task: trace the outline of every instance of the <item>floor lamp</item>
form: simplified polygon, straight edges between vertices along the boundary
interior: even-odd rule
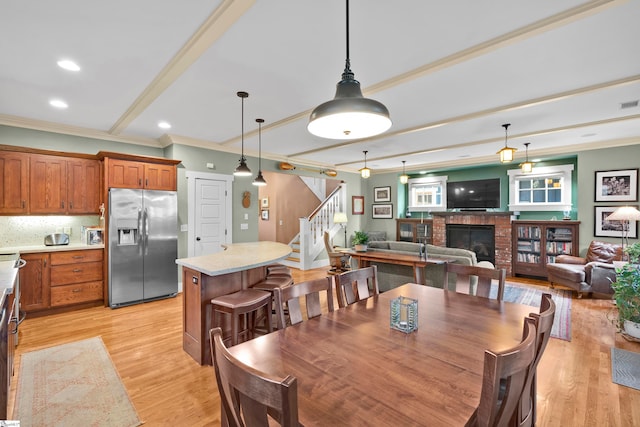
[[[340,224],[341,228],[343,228],[344,232],[344,248],[348,247],[347,244],[347,234],[346,225],[348,221],[348,219],[346,213],[342,212],[335,212],[334,215],[333,220],[334,224]]]
[[[640,211],[633,207],[629,206],[623,206],[618,208],[611,214],[604,219],[610,221],[620,221],[622,225],[622,239],[623,261],[626,259],[626,255],[624,253],[625,245],[628,246],[628,238],[630,223],[630,221],[640,221]]]

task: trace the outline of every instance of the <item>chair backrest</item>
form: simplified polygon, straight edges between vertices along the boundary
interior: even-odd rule
[[[322,315],[322,310],[321,293],[325,291],[328,310],[330,312],[334,311],[332,284],[330,276],[329,277],[311,280],[295,284],[287,287],[275,289],[275,305],[278,329],[284,329],[287,325],[286,317],[284,306],[285,302],[287,305],[289,322],[292,325],[302,322],[305,317],[300,301],[300,297],[305,297],[306,317],[308,319]]]
[[[330,260],[331,267],[338,270],[342,270],[342,258],[344,254],[335,251],[330,237],[329,232],[325,231],[323,234],[323,238],[326,252]]]
[[[551,294],[544,293],[541,298],[540,312],[530,314],[536,327],[536,355],[527,378],[524,391],[518,407],[517,416],[515,425],[523,427],[535,426],[536,406],[536,372],[537,366],[544,352],[550,337],[555,315],[556,307],[555,303],[552,298]]]
[[[503,268],[497,269],[478,266],[473,266],[451,263],[447,263],[445,269],[445,276],[444,283],[448,284],[448,273],[456,273],[458,283],[471,283],[471,277],[477,277],[477,281],[476,296],[480,296],[489,298],[492,281],[496,279],[498,286],[498,290],[496,299],[501,301],[504,297],[505,284],[506,278],[506,269]]]
[[[377,274],[377,266],[374,265],[369,267],[348,271],[335,276],[336,292],[339,306],[341,308],[367,298],[371,296],[379,294],[379,288]]]
[[[527,376],[536,354],[536,329],[532,318],[525,318],[523,340],[516,347],[500,352],[485,351],[483,380],[480,403],[467,425],[471,426],[492,427],[509,426],[517,407],[525,386]]]
[[[297,379],[291,376],[280,378],[261,372],[242,363],[229,353],[222,340],[222,330],[218,328],[212,328],[210,334],[212,359],[215,370],[216,379],[221,401],[223,415],[227,420],[229,427],[241,427],[248,426],[265,427],[269,425],[269,419],[278,421],[281,426],[298,426]]]

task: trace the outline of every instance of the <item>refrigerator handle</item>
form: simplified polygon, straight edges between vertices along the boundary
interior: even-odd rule
[[[137,241],[139,255],[143,255],[143,247],[144,241],[143,243],[144,235],[143,224],[142,209],[138,209],[138,243]]]
[[[145,255],[149,254],[148,253],[148,247],[149,227],[149,217],[148,212],[146,207],[144,210],[144,247]]]

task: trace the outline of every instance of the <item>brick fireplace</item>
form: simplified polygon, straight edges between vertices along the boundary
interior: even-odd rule
[[[497,268],[505,268],[508,276],[512,275],[511,261],[512,259],[512,241],[511,212],[477,212],[469,211],[467,212],[433,212],[433,244],[439,246],[446,246],[447,232],[447,225],[452,224],[475,226],[494,226],[495,264]]]

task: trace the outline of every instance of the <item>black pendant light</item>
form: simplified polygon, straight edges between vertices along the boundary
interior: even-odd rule
[[[401,184],[407,184],[408,182],[409,176],[406,174],[405,169],[405,162],[404,160],[402,161],[403,167],[403,171],[401,177],[400,175],[400,180]]]
[[[501,163],[507,163],[513,161],[514,157],[514,153],[518,150],[507,146],[507,131],[510,124],[503,124],[502,126],[505,130],[505,147],[498,151],[496,154],[499,154]]]
[[[244,153],[244,99],[248,97],[249,93],[242,91],[237,92],[237,96],[241,98],[242,102],[241,119],[241,157],[238,165],[234,172],[234,176],[251,176],[251,171],[246,163],[246,159]]]
[[[254,180],[252,184],[256,186],[265,186],[268,184],[267,183],[262,174],[261,167],[261,126],[263,122],[264,124],[264,119],[258,118],[256,120],[257,124],[258,122],[259,130],[259,170],[258,174]]]
[[[525,162],[521,163],[519,166],[521,169],[523,173],[531,173],[533,168],[534,163],[529,161],[528,156],[528,147],[531,143],[525,143],[526,155],[526,157]]]
[[[360,173],[362,178],[366,179],[370,177],[371,170],[367,167],[366,160],[366,156],[368,152],[366,149],[364,152],[363,150],[364,156],[364,167],[359,170]]]
[[[308,128],[309,133],[320,137],[332,139],[356,139],[374,136],[384,132],[391,127],[391,122],[388,109],[381,103],[375,100],[363,97],[359,82],[354,78],[354,74],[350,68],[349,41],[349,0],[346,0],[346,60],[342,80],[337,83],[335,96],[333,100],[324,103],[316,107],[311,113]]]

